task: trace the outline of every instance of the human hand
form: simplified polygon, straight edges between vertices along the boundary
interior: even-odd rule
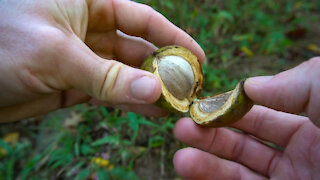
[[[304,179],[320,179],[320,130],[316,125],[320,126],[320,58],[314,58],[292,69],[281,73],[273,77],[259,77],[248,79],[245,84],[246,94],[259,105],[255,106],[239,121],[231,126],[244,132],[243,134],[226,128],[218,128],[214,129],[202,127],[197,125],[188,118],[184,118],[178,121],[175,127],[174,133],[177,138],[187,144],[196,148],[187,148],[180,150],[175,154],[174,161],[175,168],[178,173],[186,179],[243,179],[247,180],[252,179]],[[260,140],[271,142],[277,145],[280,148],[273,148],[265,144]],[[296,115],[295,114],[306,112],[307,117]]]
[[[105,105],[136,112],[146,115],[160,115],[164,112],[150,104],[159,98],[161,91],[159,80],[151,73],[134,68],[139,67],[146,57],[156,49],[155,45],[162,46],[173,44],[184,46],[192,51],[198,56],[200,61],[204,61],[204,53],[198,44],[187,34],[172,24],[160,14],[148,6],[125,0],[51,0],[43,1],[31,0],[29,1],[1,1],[0,10],[0,121],[11,121],[42,114],[61,108],[84,102],[89,102],[101,105]]]

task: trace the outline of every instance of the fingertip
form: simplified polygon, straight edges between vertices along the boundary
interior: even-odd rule
[[[154,98],[153,96],[152,102],[156,102],[160,97],[162,93],[162,89],[160,81],[158,77],[154,75],[153,75],[155,79],[156,77],[156,82],[155,89]]]
[[[258,100],[260,95],[263,91],[261,91],[261,89],[263,90],[263,86],[274,77],[272,76],[259,76],[257,77],[253,77],[249,78],[245,81],[244,88],[247,95],[253,100]]]
[[[141,101],[148,104],[151,104],[158,100],[161,94],[161,85],[159,79],[154,75],[150,73],[149,73],[142,76],[139,76],[132,80],[130,87],[131,95],[131,96],[139,102],[140,101],[141,103]]]
[[[189,163],[186,163],[186,161],[188,158],[188,156],[186,156],[188,152],[188,149],[190,148],[184,148],[186,149],[181,149],[177,151],[174,155],[173,161],[174,167],[177,173],[181,176],[185,177],[186,172],[188,172],[187,168],[188,170],[189,168],[185,166]]]
[[[187,179],[240,179],[238,178],[245,179],[264,179],[260,177],[262,176],[251,171],[242,165],[225,159],[222,159],[212,154],[202,151],[198,149],[188,147],[190,148],[185,148],[180,150],[175,153],[173,160],[175,170],[182,178]]]
[[[205,61],[205,53],[203,49],[201,47],[194,39],[183,31],[183,33],[185,33],[187,37],[189,36],[190,40],[191,41],[186,40],[189,39],[184,37],[183,39],[177,42],[177,45],[180,45],[188,49],[197,57],[199,62],[202,63]]]
[[[181,118],[180,121],[179,119],[175,125],[174,130],[174,134],[178,140],[179,139],[181,141],[185,142],[186,132],[190,132],[190,129],[192,132],[192,126],[194,126],[195,125],[191,118]]]
[[[200,63],[204,63],[206,59],[206,56],[204,51],[198,43],[199,55],[198,54],[199,61]]]
[[[256,77],[252,77],[247,79],[245,83],[247,86],[251,86],[258,87],[266,83],[272,79],[274,77],[272,76],[258,76]]]
[[[216,129],[212,128],[204,127],[197,124],[190,118],[181,118],[176,124],[174,130],[175,137],[179,140],[183,142],[188,145],[199,148],[205,148],[211,139],[207,137],[213,136],[212,135],[212,133],[215,133]]]
[[[204,173],[200,173],[206,168],[202,167],[203,163],[201,160],[202,158],[200,157],[201,155],[200,151],[194,148],[189,148],[191,147],[187,148],[186,148],[178,150],[175,154],[173,160],[174,167],[177,173],[184,178],[189,178],[187,179],[194,178],[200,178],[199,174],[200,175]],[[199,161],[200,159],[200,163]]]
[[[150,73],[153,79],[155,80],[154,85],[154,90],[147,102],[149,103],[153,103],[157,101],[160,97],[162,92],[162,89],[161,84],[159,78],[153,74]]]
[[[191,39],[191,43],[189,43],[186,45],[185,46],[190,49],[190,51],[194,53],[198,59],[199,62],[201,63],[205,62],[205,53],[204,51],[198,43],[193,39],[192,38],[193,37],[190,37]]]

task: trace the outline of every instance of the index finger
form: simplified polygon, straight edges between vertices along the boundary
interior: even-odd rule
[[[158,46],[175,45],[179,45],[189,49],[197,56],[200,62],[203,62],[205,58],[204,52],[198,44],[192,37],[169,21],[162,15],[154,10],[149,6],[131,1],[125,0],[99,0],[101,1],[105,1],[106,4],[112,4],[109,6],[105,6],[104,10],[110,12],[111,5],[112,7],[113,13],[104,13],[106,15],[105,20],[114,19],[114,26],[121,31],[129,35],[141,37],[148,41],[153,43]],[[115,17],[112,18],[110,16],[111,14]]]

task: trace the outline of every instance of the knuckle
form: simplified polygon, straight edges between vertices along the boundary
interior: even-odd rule
[[[59,68],[59,63],[57,62],[64,54],[59,49],[66,49],[65,47],[61,47],[62,43],[66,44],[65,36],[62,32],[57,29],[50,27],[39,27],[33,34],[28,37],[31,39],[31,44],[28,48],[26,57],[30,60],[23,63],[22,68],[18,75],[20,79],[24,84],[26,88],[35,93],[50,93],[58,91],[55,86],[56,84],[54,75]]]
[[[316,56],[318,57],[314,57],[309,60],[310,61],[312,61],[314,63],[320,63],[320,56]]]
[[[145,4],[141,4],[141,5],[147,12],[151,12],[156,11],[150,6]]]
[[[320,67],[320,57],[316,57],[312,58],[304,63],[305,66],[307,66],[308,70],[314,70],[319,71]]]
[[[145,27],[146,29],[149,28],[150,22],[152,22],[154,17],[158,15],[159,15],[161,14],[156,11],[150,6],[145,4],[141,4],[142,8],[141,8],[143,12],[143,14],[145,14],[146,25]]]
[[[262,130],[264,119],[265,121],[265,116],[267,115],[266,112],[262,111],[258,112],[256,112],[254,119],[253,117],[252,128],[255,132],[255,133],[260,134],[261,131],[262,133],[261,129]]]
[[[257,132],[260,132],[262,125],[262,123],[264,120],[266,113],[267,112],[263,111],[259,110],[261,111],[255,111],[255,115],[253,119],[252,128],[253,129]]]
[[[242,177],[242,174],[245,173],[241,171],[243,171],[243,167],[239,166],[237,166],[233,168],[232,171],[234,172],[230,173],[230,180],[240,180],[244,179]]]
[[[51,87],[47,84],[35,74],[34,74],[28,69],[24,69],[19,72],[18,76],[21,81],[23,86],[29,91],[35,94],[45,94],[57,92],[57,89],[55,89]]]
[[[311,78],[311,80],[318,80],[320,76],[320,57],[314,57],[307,61],[302,64],[302,65],[307,73],[306,74],[307,77]]]
[[[37,31],[37,41],[36,39],[37,52],[42,54],[44,53],[52,55],[52,54],[56,54],[56,51],[63,51],[67,49],[66,46],[68,41],[66,39],[68,38],[66,34],[58,29],[51,27],[47,27],[49,28],[39,28]]]
[[[312,131],[312,132],[314,135],[313,139],[308,147],[307,151],[309,155],[312,155],[309,157],[316,157],[319,161],[320,159],[319,151],[320,143],[320,133],[318,132]],[[312,161],[311,158],[310,161]]]
[[[110,102],[112,102],[115,94],[118,93],[119,89],[117,89],[117,83],[123,64],[115,61],[113,61],[112,60],[105,64],[104,73],[103,77],[100,83],[99,96],[101,99]]]
[[[239,162],[243,155],[244,147],[245,149],[245,144],[247,140],[248,139],[243,137],[243,139],[244,140],[235,142],[231,150],[231,155],[232,159],[233,159],[237,162]]]
[[[217,130],[213,131],[215,133],[213,133],[210,141],[211,141],[207,149],[207,152],[214,152],[214,148],[216,147],[215,144],[216,144],[217,136],[221,135],[220,134],[221,129],[220,131],[220,129],[215,129]]]

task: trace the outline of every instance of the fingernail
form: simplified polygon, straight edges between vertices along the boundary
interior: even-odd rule
[[[134,80],[131,84],[131,94],[134,98],[138,100],[147,101],[153,94],[155,90],[157,80],[155,78],[148,76],[144,76]]]
[[[259,86],[266,83],[267,82],[274,77],[272,76],[260,76],[256,77],[248,78],[246,81],[247,86],[248,85]]]

